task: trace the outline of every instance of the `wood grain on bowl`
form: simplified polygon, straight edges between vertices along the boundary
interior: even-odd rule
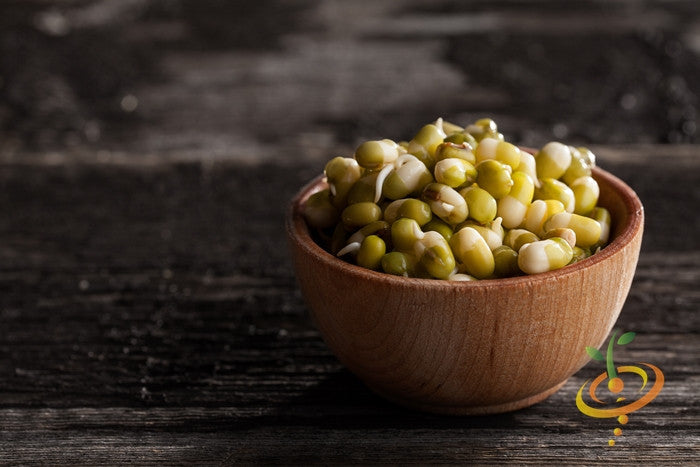
[[[301,190],[292,202],[287,219],[287,232],[299,285],[312,317],[327,344],[342,363],[375,392],[401,405],[432,412],[456,414],[484,414],[510,411],[531,405],[549,396],[588,361],[585,346],[598,347],[610,332],[621,310],[633,279],[642,239],[644,213],[641,203],[634,192],[619,179],[597,167],[593,173],[600,186],[600,205],[609,209],[613,220],[610,243],[599,252],[584,260],[561,269],[540,274],[503,279],[461,282],[397,277],[355,266],[331,255],[314,242],[301,214],[303,204],[310,194],[325,186],[320,177]]]

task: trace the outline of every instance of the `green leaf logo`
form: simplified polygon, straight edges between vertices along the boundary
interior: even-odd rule
[[[627,332],[620,336],[620,337],[617,341],[618,346],[619,345],[625,345],[633,341],[634,338],[636,334],[635,332]]]
[[[605,361],[605,357],[600,353],[600,351],[592,347],[586,346],[586,350],[589,356],[594,359],[600,361]]]

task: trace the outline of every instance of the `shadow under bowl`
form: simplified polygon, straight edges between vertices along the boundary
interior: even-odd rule
[[[589,360],[585,346],[599,347],[612,329],[626,299],[634,274],[641,246],[644,218],[643,206],[634,191],[618,178],[599,168],[594,168],[593,175],[600,187],[599,205],[610,210],[612,221],[609,244],[591,257],[558,270],[540,274],[501,279],[464,282],[399,277],[358,267],[333,256],[314,241],[302,215],[303,205],[310,195],[326,186],[319,176],[295,195],[287,212],[286,231],[299,286],[312,318],[327,345],[342,363],[372,390],[387,399],[406,407],[435,413],[456,414],[486,414],[513,411],[539,402],[555,392]]]

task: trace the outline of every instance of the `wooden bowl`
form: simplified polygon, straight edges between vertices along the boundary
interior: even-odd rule
[[[389,400],[404,406],[435,413],[458,414],[484,414],[506,412],[526,407],[541,401],[556,391],[589,360],[585,346],[599,347],[612,329],[627,296],[635,271],[642,239],[644,215],[642,204],[632,189],[608,172],[595,167],[593,175],[600,185],[599,205],[609,209],[613,221],[609,244],[599,252],[582,261],[558,270],[530,276],[468,282],[405,278],[364,269],[332,256],[313,241],[302,215],[302,206],[308,197],[325,186],[320,176],[295,195],[287,214],[286,229],[299,285],[314,322],[329,347],[341,362],[372,390]]]

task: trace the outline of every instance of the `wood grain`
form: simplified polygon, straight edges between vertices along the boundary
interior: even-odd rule
[[[617,323],[618,329],[638,332],[634,342],[616,351],[617,363],[649,362],[658,365],[666,374],[666,385],[657,399],[633,415],[613,448],[606,446],[616,422],[585,417],[575,408],[574,397],[580,385],[604,371],[598,362],[589,363],[552,396],[531,408],[504,415],[458,418],[412,412],[383,401],[340,365],[312,324],[300,294],[285,245],[283,217],[291,195],[321,170],[317,164],[290,165],[177,162],[156,164],[47,162],[5,163],[0,171],[0,236],[0,463],[13,465],[80,464],[283,464],[384,463],[570,464],[603,465],[633,462],[658,465],[690,465],[700,460],[699,339],[700,243],[695,235],[678,230],[675,242],[668,238],[669,220],[687,219],[692,233],[696,204],[660,200],[696,200],[699,163],[688,147],[645,146],[597,150],[600,165],[620,176],[636,190],[645,205],[647,216],[643,245],[635,278]]]

